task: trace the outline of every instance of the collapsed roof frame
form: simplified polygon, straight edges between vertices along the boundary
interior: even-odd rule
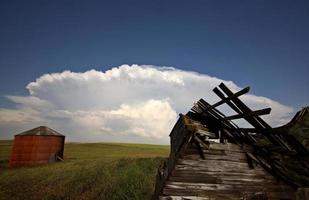
[[[239,145],[243,148],[250,146],[253,151],[247,151],[246,155],[248,164],[253,169],[255,164],[261,166],[279,180],[283,181],[295,188],[304,187],[309,187],[309,155],[308,151],[294,136],[287,134],[282,134],[276,131],[259,116],[263,115],[270,114],[271,108],[267,108],[253,111],[240,100],[239,97],[249,92],[250,88],[248,87],[234,93],[222,82],[219,87],[215,87],[213,91],[221,100],[212,105],[202,99],[195,103],[191,110],[185,115],[180,114],[180,118],[175,125],[170,135],[171,139],[171,150],[169,159],[161,167],[158,171],[154,199],[156,199],[163,189],[165,182],[169,177],[180,155],[187,147],[189,143],[194,143],[200,155],[201,159],[204,159],[203,151],[200,148],[209,146],[208,139],[219,137],[221,143],[228,141]],[[223,104],[227,105],[237,113],[236,115],[226,116],[216,108]],[[241,128],[231,121],[236,119],[243,119],[253,126],[253,128]],[[286,166],[286,160],[297,161],[301,169],[296,169]],[[269,144],[265,146],[261,145],[257,139],[262,137]],[[209,125],[214,127],[218,130],[217,134],[213,133],[210,129]],[[185,126],[185,129],[178,127]],[[195,131],[190,131],[190,129],[195,129]],[[285,155],[289,159],[283,158]],[[185,130],[180,132],[177,130]]]
[[[218,124],[225,134],[231,138],[235,143],[247,143],[252,145],[256,144],[256,141],[252,134],[260,134],[266,137],[273,145],[278,146],[287,150],[296,152],[300,154],[308,154],[307,149],[298,141],[293,137],[289,137],[286,135],[271,134],[272,127],[261,118],[260,115],[265,115],[270,113],[271,108],[267,108],[259,110],[253,111],[247,106],[239,99],[240,96],[249,92],[250,87],[246,87],[238,92],[234,93],[222,82],[219,87],[215,87],[213,90],[216,95],[222,100],[212,105],[211,105],[201,98],[191,109],[195,115],[199,115],[199,116],[203,122],[203,116],[205,117],[210,116],[221,123]],[[234,110],[238,114],[230,116],[226,116],[216,108],[224,103]],[[244,119],[255,128],[240,128],[231,121],[235,119]],[[189,111],[188,116],[192,115]],[[223,92],[218,89],[220,88]]]

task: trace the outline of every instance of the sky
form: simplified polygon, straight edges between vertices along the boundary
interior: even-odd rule
[[[67,135],[67,139],[73,141],[107,141],[161,143],[168,143],[168,135],[179,114],[187,112],[195,101],[201,97],[213,102],[217,99],[212,93],[211,89],[223,81],[236,91],[246,86],[251,86],[250,95],[245,96],[246,103],[255,108],[263,108],[269,106],[273,108],[271,115],[266,119],[274,126],[288,122],[296,111],[307,105],[309,101],[308,65],[309,61],[309,1],[275,0],[225,1],[221,0],[187,1],[82,1],[75,0],[53,1],[44,0],[27,1],[1,0],[0,5],[0,113],[0,139],[12,138],[18,132],[41,125],[47,125]]]

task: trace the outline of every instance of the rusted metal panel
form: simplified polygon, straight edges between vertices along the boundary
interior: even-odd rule
[[[10,162],[10,167],[28,166],[40,164],[46,164],[56,159],[51,159],[51,155],[55,157],[57,155],[63,159],[64,136],[46,135],[16,135],[14,140],[13,145]]]

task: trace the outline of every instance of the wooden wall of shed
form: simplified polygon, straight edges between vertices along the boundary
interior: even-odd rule
[[[179,156],[178,152],[182,146],[184,141],[184,137],[188,136],[189,135],[184,123],[184,116],[182,115],[181,114],[178,120],[174,126],[170,134],[170,154],[168,159],[164,162],[162,166],[159,167],[158,172],[156,178],[155,191],[153,197],[153,199],[158,199],[159,195],[161,194],[166,181],[174,168],[176,162]]]

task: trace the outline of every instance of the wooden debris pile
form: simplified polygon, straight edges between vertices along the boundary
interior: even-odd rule
[[[249,91],[249,86],[238,92],[234,93],[224,84],[222,83],[212,91],[222,100],[212,105],[201,98],[185,116],[181,114],[170,135],[171,141],[171,149],[169,158],[160,168],[158,172],[154,199],[293,199],[307,197],[309,185],[309,156],[308,151],[301,142],[291,134],[283,131],[286,129],[274,129],[259,116],[271,113],[269,108],[253,111],[238,98]],[[223,104],[227,105],[237,113],[235,115],[227,116],[220,112],[217,107]],[[254,128],[241,128],[232,121],[238,119],[244,119]]]

